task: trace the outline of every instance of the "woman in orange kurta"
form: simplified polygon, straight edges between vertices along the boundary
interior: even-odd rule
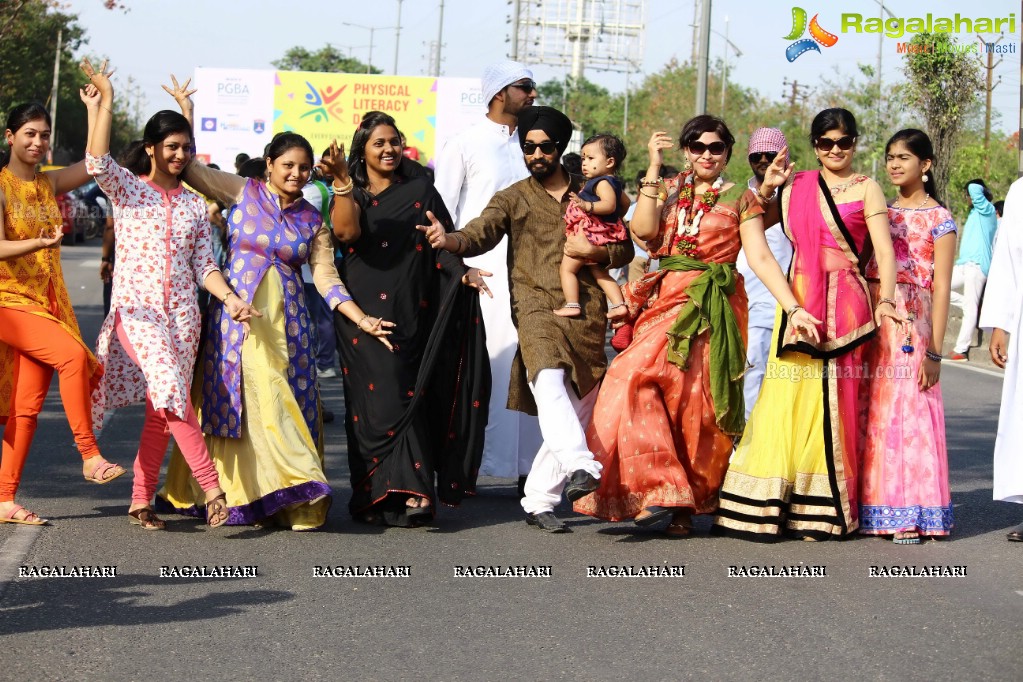
[[[126,472],[102,458],[92,428],[90,393],[102,374],[102,369],[82,339],[63,278],[60,259],[61,217],[54,196],[84,184],[89,178],[82,162],[61,170],[36,174],[35,167],[46,156],[51,130],[49,115],[40,104],[25,104],[14,109],[8,118],[5,136],[12,153],[9,164],[0,171],[0,365],[0,423],[5,424],[0,469],[0,523],[43,525],[46,521],[13,501],[54,369],[59,373],[61,398],[83,463],[85,479],[104,484]],[[89,109],[90,134],[99,96],[91,85],[81,96]]]
[[[660,259],[659,269],[626,286],[625,297],[635,329],[630,345],[612,362],[602,383],[587,434],[589,446],[603,467],[598,490],[574,503],[578,512],[614,521],[633,518],[638,525],[651,525],[671,515],[667,533],[681,537],[690,533],[692,513],[713,513],[735,435],[742,433],[744,412],[742,382],[745,365],[747,298],[734,262],[743,244],[759,264],[775,263],[765,283],[775,293],[788,292],[783,273],[769,252],[762,224],[763,201],[744,185],[726,182],[721,175],[735,141],[722,120],[700,115],[686,124],[678,140],[693,168],[666,183],[667,198],[661,202],[656,190],[663,149],[672,146],[666,133],[655,133],[650,142],[651,162],[631,227],[638,238],[646,239],[651,254]]]

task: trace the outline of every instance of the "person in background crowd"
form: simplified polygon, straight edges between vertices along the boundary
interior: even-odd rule
[[[772,337],[777,302],[750,266],[744,250],[740,250],[736,263],[737,272],[742,275],[749,304],[748,334],[746,355],[749,368],[744,377],[745,419],[749,419],[760,390],[767,364]],[[754,175],[747,182],[747,187],[755,193],[760,189],[769,166],[788,143],[784,135],[779,129],[762,127],[754,131],[750,138],[747,158]],[[792,256],[792,245],[781,226],[776,224],[768,228],[765,233],[769,247],[782,272],[788,272]],[[777,207],[777,189],[765,208]]]
[[[102,377],[102,368],[82,339],[63,276],[59,249],[62,236],[60,211],[54,197],[84,184],[90,179],[83,161],[59,170],[38,173],[35,168],[47,157],[51,136],[51,122],[48,110],[38,103],[18,105],[9,114],[4,135],[10,153],[0,172],[0,424],[5,424],[0,459],[0,523],[44,525],[47,521],[14,501],[54,370],[59,374],[61,401],[83,463],[83,475],[87,481],[104,484],[126,473],[124,468],[103,459],[93,429],[90,393]],[[87,110],[89,135],[93,135],[101,105],[101,94],[93,88],[80,91]],[[105,61],[96,79],[106,80]],[[82,68],[91,76],[92,66],[85,61]]]
[[[971,207],[962,231],[958,258],[953,269],[951,303],[962,310],[962,322],[953,350],[947,358],[955,362],[966,362],[977,323],[979,309],[990,265],[994,239],[997,228],[997,218],[994,206],[991,202],[992,194],[982,179],[975,179],[967,183],[966,188]],[[961,286],[963,293],[956,291]]]
[[[980,317],[980,326],[990,332],[990,356],[995,365],[1005,370],[994,456],[993,499],[1023,504],[1023,458],[1020,454],[1020,444],[1023,440],[1023,372],[1020,367],[1023,356],[1023,179],[1018,179],[1010,187],[1005,201],[1004,232],[994,253],[989,273],[988,284],[997,295],[987,296]],[[1014,542],[1023,542],[1023,522],[1008,532],[1007,539]]]
[[[249,161],[251,157],[245,153],[238,153],[235,158],[234,163],[236,171],[240,176],[241,170],[245,163]],[[219,170],[219,166],[218,168],[215,170]]]
[[[436,185],[457,229],[461,229],[481,213],[495,193],[529,176],[517,135],[517,115],[532,105],[537,94],[531,71],[519,62],[503,61],[484,68],[481,85],[487,112],[473,125],[448,140],[438,155]],[[523,496],[525,480],[542,441],[537,417],[510,408],[508,404],[510,375],[518,343],[518,335],[512,319],[507,262],[508,240],[502,240],[493,250],[474,258],[466,259],[466,263],[494,273],[488,284],[494,298],[481,298],[493,384],[483,457],[480,474],[517,480],[519,497]]]
[[[109,312],[112,293],[112,277],[115,261],[115,228],[112,206],[106,213],[101,243],[101,249],[100,278],[103,283],[103,314],[105,319]]]
[[[427,177],[405,178],[401,173],[401,142],[394,118],[379,111],[367,112],[353,138],[348,160],[336,148],[324,164],[334,177],[334,199],[331,212],[334,235],[342,242],[344,253],[340,271],[353,296],[365,306],[367,317],[351,321],[335,316],[335,326],[339,338],[345,396],[347,446],[352,492],[349,510],[356,521],[404,527],[422,525],[434,518],[438,500],[452,506],[474,491],[483,445],[491,380],[478,294],[466,286],[486,289],[476,268],[466,269],[460,259],[432,248],[416,227],[433,216],[452,229],[441,196]],[[365,331],[387,329],[388,349],[366,340]]]
[[[337,378],[335,366],[336,342],[332,315],[323,298],[318,295],[309,264],[305,263],[302,267],[302,276],[310,313],[310,327],[313,337],[312,345],[315,350],[315,359],[319,379]],[[311,178],[303,189],[303,196],[308,202],[319,210],[324,224],[327,228],[331,230],[330,213],[331,192],[327,183],[334,179],[327,180],[321,169],[319,173],[323,179]],[[328,147],[320,156],[320,165],[331,152]],[[324,420],[328,422],[333,421],[333,414],[325,411]]]
[[[571,152],[564,155],[562,159],[562,165],[569,174],[575,176],[582,175],[582,158],[579,153]]]
[[[934,151],[929,137],[918,129],[905,129],[894,134],[886,146],[886,170],[898,194],[887,210],[897,267],[896,311],[908,321],[903,328],[884,324],[875,338],[867,344],[865,354],[870,382],[869,407],[861,468],[860,533],[891,536],[897,544],[920,544],[920,537],[948,536],[953,526],[953,510],[950,499],[943,399],[938,381],[949,306],[950,283],[954,257],[956,226],[949,211],[940,203],[933,178]],[[880,298],[877,261],[870,258],[865,272],[874,301]]]
[[[599,247],[591,245],[582,233],[567,237],[563,228],[565,213],[571,194],[579,191],[581,177],[569,175],[559,163],[574,128],[566,115],[550,107],[527,107],[518,115],[517,132],[530,176],[495,194],[478,218],[470,221],[462,230],[447,234],[442,223],[434,218],[425,228],[432,246],[472,257],[493,249],[507,236],[507,258],[512,310],[519,337],[518,351],[512,363],[508,407],[538,415],[544,441],[527,477],[522,505],[528,523],[546,532],[561,533],[571,530],[552,513],[564,492],[571,502],[597,488],[601,469],[587,446],[585,431],[607,362],[605,353],[606,299],[587,270],[580,275],[584,314],[575,318],[558,317],[553,310],[561,303],[560,263],[563,254],[620,267],[632,259],[633,247],[629,241]]]

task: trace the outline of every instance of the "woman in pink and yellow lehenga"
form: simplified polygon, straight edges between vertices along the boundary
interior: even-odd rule
[[[788,276],[798,304],[777,311],[772,351],[761,393],[725,476],[714,532],[767,542],[786,534],[808,540],[842,538],[859,528],[858,500],[859,432],[866,413],[866,382],[862,344],[872,337],[879,325],[902,324],[894,306],[895,264],[884,196],[877,183],[851,169],[857,134],[855,118],[845,109],[826,109],[814,117],[810,137],[822,170],[797,173],[781,193],[781,221],[796,250]],[[867,286],[859,268],[872,244],[878,268],[880,302],[873,311]],[[820,321],[812,334],[803,334],[791,317],[801,309]],[[781,171],[775,163],[761,190],[766,193],[782,182],[791,170]]]

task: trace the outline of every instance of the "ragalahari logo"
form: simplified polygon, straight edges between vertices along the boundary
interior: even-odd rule
[[[818,22],[818,14],[814,15],[807,26],[807,12],[799,7],[792,7],[792,14],[793,22],[791,32],[783,39],[796,41],[788,46],[785,51],[786,58],[789,62],[793,62],[799,57],[809,51],[821,52],[819,45],[826,47],[833,47],[838,41],[838,37],[822,28]],[[808,28],[811,38],[801,38]]]

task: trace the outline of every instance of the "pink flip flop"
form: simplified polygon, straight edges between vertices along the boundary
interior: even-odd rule
[[[0,523],[8,523],[37,526],[44,525],[48,525],[48,521],[40,517],[36,514],[24,508],[23,506],[15,504],[6,515],[0,516]],[[26,511],[26,517],[22,519],[17,519],[13,517],[20,511]],[[36,517],[35,521],[29,520],[32,516]]]
[[[87,481],[102,485],[107,483],[125,474],[126,470],[118,465],[107,461],[105,461],[95,466],[89,475],[85,475],[84,478]],[[104,476],[109,472],[115,469],[119,471],[108,477]]]

